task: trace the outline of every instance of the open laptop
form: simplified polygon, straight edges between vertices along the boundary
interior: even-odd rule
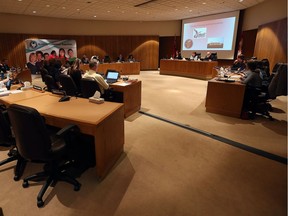
[[[111,84],[117,82],[119,76],[119,72],[111,70],[107,70],[106,77],[106,79],[105,79],[108,84]]]

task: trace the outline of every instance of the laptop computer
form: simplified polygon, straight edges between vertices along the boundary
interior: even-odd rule
[[[115,71],[110,71],[108,70],[106,74],[106,79],[105,79],[108,84],[111,84],[117,82],[119,76],[119,72]]]

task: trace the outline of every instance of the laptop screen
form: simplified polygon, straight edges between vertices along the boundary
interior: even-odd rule
[[[107,74],[106,79],[112,79],[117,80],[118,78],[119,73],[115,71],[108,71]]]

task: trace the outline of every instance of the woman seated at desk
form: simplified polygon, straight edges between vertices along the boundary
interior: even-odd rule
[[[262,80],[260,76],[260,72],[257,68],[257,62],[255,61],[249,61],[247,64],[248,69],[245,76],[244,74],[241,78],[241,83],[245,84],[246,85],[244,98],[241,117],[244,118],[249,118],[253,119],[255,115],[255,111],[256,99],[258,95],[259,90],[257,89],[261,89],[262,85]],[[252,113],[249,112],[251,111]]]

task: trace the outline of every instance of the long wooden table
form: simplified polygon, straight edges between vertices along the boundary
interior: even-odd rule
[[[206,80],[211,79],[217,75],[217,71],[214,68],[218,65],[218,61],[195,61],[175,60],[161,60],[160,63],[160,74],[163,75],[172,75],[188,77],[202,79]]]
[[[133,114],[134,113],[140,110],[141,106],[141,92],[142,82],[138,80],[133,80],[135,81],[122,82],[124,81],[114,83],[110,85],[115,91],[121,92],[123,93],[124,113],[124,117],[126,118]]]
[[[242,108],[245,91],[245,85],[240,83],[241,82],[232,82],[218,81],[215,79],[213,79],[208,81],[207,91],[206,98],[206,111],[223,115],[234,117],[240,117]]]
[[[98,67],[97,72],[105,74],[108,69],[110,69],[118,71],[120,74],[121,75],[139,75],[140,73],[140,62],[125,62],[121,63],[104,63],[98,64]],[[80,69],[84,71],[89,70],[89,65],[87,64],[82,64],[80,67]]]
[[[47,124],[50,125],[62,128],[69,124],[76,124],[80,129],[81,133],[93,136],[94,137],[96,168],[96,175],[98,180],[103,179],[118,159],[123,151],[124,141],[124,107],[122,103],[105,102],[101,104],[92,103],[87,99],[71,97],[70,101],[62,102],[58,102],[59,96],[46,93],[33,92],[33,90],[28,90],[21,93],[2,97],[0,99],[1,102],[7,105],[14,103],[35,108],[45,119]]]

